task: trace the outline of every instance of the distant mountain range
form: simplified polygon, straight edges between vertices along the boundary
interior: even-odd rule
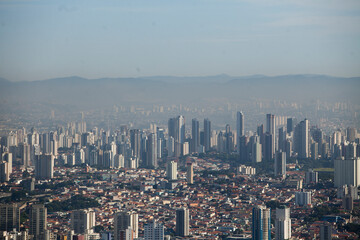
[[[194,77],[182,77],[162,76],[131,78],[110,78],[88,79],[75,76],[28,82],[11,82],[0,77],[0,100],[2,104],[23,103],[46,103],[58,105],[89,106],[97,106],[132,103],[156,104],[163,103],[192,103],[198,101],[210,101],[214,98],[219,99],[226,99],[230,101],[237,101],[243,99],[273,99],[297,101],[307,101],[311,99],[325,99],[330,101],[345,100],[359,103],[360,77],[347,78],[322,75],[294,75],[272,76],[256,75],[240,77],[234,77],[223,74],[214,76]]]

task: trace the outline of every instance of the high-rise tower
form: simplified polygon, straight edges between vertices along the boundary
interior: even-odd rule
[[[176,235],[179,236],[188,236],[189,234],[189,210],[186,208],[181,208],[176,210]]]
[[[13,203],[15,204],[1,204],[0,207],[0,231],[13,231],[15,228],[18,232],[20,229],[20,210],[17,204]]]
[[[200,136],[199,125],[199,121],[196,119],[192,119],[192,131],[191,148],[191,152],[198,152],[198,150],[200,143]]]
[[[133,238],[137,238],[138,236],[138,215],[139,214],[128,211],[123,211],[115,214],[114,219],[114,235],[115,235],[114,239],[117,240],[126,239],[121,236],[123,236],[128,234],[132,234]]]
[[[275,231],[275,239],[278,240],[283,240],[290,239],[291,237],[291,225],[290,212],[290,208],[285,207],[281,207],[276,209]]]
[[[255,240],[271,240],[271,229],[270,218],[271,220],[270,213],[270,209],[269,209],[264,206],[258,206],[253,208],[252,213],[252,239]]]
[[[47,208],[42,204],[36,204],[38,205],[33,205],[30,209],[30,217],[29,215],[30,221],[30,225],[29,234],[34,236],[34,239],[44,239],[47,229]]]
[[[54,156],[50,154],[41,154],[43,155],[38,155],[36,160],[35,161],[35,175],[37,179],[49,179],[53,178],[54,158]]]
[[[204,143],[205,151],[209,151],[211,147],[211,121],[208,119],[204,119]]]

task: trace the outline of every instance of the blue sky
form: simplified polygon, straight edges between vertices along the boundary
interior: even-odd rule
[[[111,77],[132,77],[162,75],[185,76],[197,76],[214,75],[223,73],[235,76],[258,74],[272,75],[295,74],[323,74],[348,77],[360,75],[360,0],[286,0],[162,0],[139,0],[109,1],[105,0],[63,1],[0,0],[0,76],[13,81],[34,80],[76,75],[88,78]]]

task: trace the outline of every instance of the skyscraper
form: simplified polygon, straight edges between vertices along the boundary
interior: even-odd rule
[[[126,238],[122,237],[126,235],[126,229],[127,231],[132,233],[133,238],[137,238],[138,236],[138,215],[139,214],[128,211],[123,211],[115,214],[114,219],[114,236],[115,236],[114,240],[121,240]]]
[[[167,163],[167,176],[168,180],[173,181],[173,180],[177,180],[177,162],[175,161],[171,161]]]
[[[275,153],[276,149],[276,129],[275,116],[272,114],[267,114],[266,117],[267,117],[266,126],[266,132],[272,135],[272,152]]]
[[[200,136],[199,125],[199,121],[196,119],[192,119],[192,132],[191,147],[191,151],[192,153],[197,152],[200,144]]]
[[[299,157],[302,158],[308,158],[309,156],[309,121],[306,119],[302,121],[297,125],[296,125],[294,134],[295,148],[296,152],[297,152]]]
[[[268,209],[264,206],[258,206],[253,208],[252,213],[252,239],[255,240],[271,240],[271,227],[270,218],[271,220],[270,213],[270,209]]]
[[[193,164],[191,163],[187,163],[187,182],[188,184],[192,184],[194,183],[193,178],[194,173],[193,170]]]
[[[265,134],[264,153],[264,160],[265,162],[269,162],[273,159],[274,155],[273,149],[274,151],[273,145],[274,147],[273,140],[273,135],[269,133],[267,133]]]
[[[36,160],[35,161],[35,175],[37,179],[49,179],[53,178],[54,158],[54,156],[50,154],[41,154],[43,155],[38,155]]]
[[[239,139],[239,137],[244,135],[244,116],[242,112],[240,111],[241,112],[237,112],[237,136]]]
[[[0,231],[13,231],[13,229],[15,229],[20,232],[20,210],[17,204],[13,203],[14,204],[0,204]]]
[[[8,162],[4,161],[0,161],[0,182],[6,182],[10,180],[10,167]]]
[[[205,150],[206,152],[210,150],[211,148],[211,121],[208,119],[204,119],[204,144]]]
[[[334,160],[334,186],[336,187],[340,187],[344,185],[352,185],[357,187],[360,186],[360,157],[354,157],[356,158],[351,158],[347,159],[343,158],[339,158]]]
[[[22,163],[25,167],[29,167],[31,164],[31,151],[30,153],[31,146],[29,144],[25,143],[23,145],[22,143],[21,149],[21,153]]]
[[[73,229],[76,234],[83,234],[87,233],[94,228],[96,224],[95,219],[95,212],[92,210],[82,209],[84,210],[74,210],[71,214],[71,225],[72,231]]]
[[[155,221],[151,222],[153,223],[145,224],[144,229],[144,240],[163,240],[164,238],[164,225]]]
[[[147,164],[146,164],[148,168],[156,168],[158,167],[157,152],[157,140],[156,133],[152,133],[148,135],[146,150],[146,156]]]
[[[240,137],[244,135],[244,116],[242,112],[237,112],[237,119],[236,124],[237,122],[237,127],[236,146],[236,150],[240,155]]]
[[[179,116],[175,118],[170,118],[168,122],[168,135],[174,138],[175,142],[182,143],[186,142],[185,141],[185,120],[184,116],[180,116],[182,115]]]
[[[2,161],[4,161],[8,163],[8,174],[11,174],[12,173],[13,159],[13,154],[10,152],[4,152],[3,154],[2,152],[1,158],[2,156]]]
[[[291,237],[291,225],[290,212],[290,208],[285,207],[281,207],[276,209],[275,231],[275,239],[278,240],[283,240],[290,239]]]
[[[278,150],[280,150],[284,152],[286,152],[286,132],[284,127],[280,127],[282,128],[279,128],[278,141]]]
[[[225,149],[226,153],[230,154],[233,150],[234,146],[234,138],[229,124],[227,124],[225,130],[226,128],[225,135]]]
[[[294,119],[292,118],[287,118],[287,133],[291,133],[294,129]]]
[[[262,161],[262,148],[261,144],[257,141],[253,143],[252,150],[252,163],[258,163]]]
[[[41,240],[45,238],[44,236],[45,236],[47,228],[47,208],[42,204],[36,204],[38,205],[33,205],[30,209],[30,214],[29,219],[30,217],[30,225],[29,234],[34,236],[35,238],[36,239]]]
[[[176,210],[176,235],[184,237],[189,235],[189,210],[186,208],[181,208]]]
[[[286,153],[281,151],[278,151],[276,154],[274,168],[274,172],[275,176],[277,176],[282,175],[280,176],[285,177],[286,173]]]
[[[140,143],[141,145],[141,137],[140,130],[138,129],[134,129],[130,130],[130,138],[131,148],[133,152],[133,156],[139,159],[140,159],[141,155],[140,152],[141,148]]]

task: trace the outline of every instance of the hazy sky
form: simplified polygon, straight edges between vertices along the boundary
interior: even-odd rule
[[[206,0],[135,0],[37,1],[0,0],[0,76],[13,81],[26,80],[36,80],[75,75],[89,78],[108,77],[130,77],[160,75],[184,76],[226,74],[238,76],[254,74],[276,75],[306,73],[342,76],[360,76],[360,1],[354,0]]]

